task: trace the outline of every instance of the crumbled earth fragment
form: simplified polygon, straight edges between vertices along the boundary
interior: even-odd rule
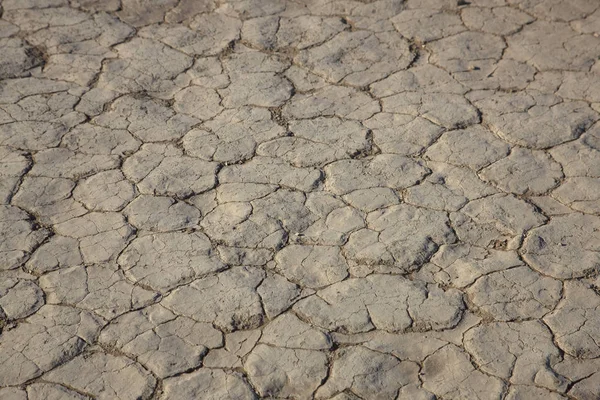
[[[157,380],[147,371],[138,364],[128,358],[121,356],[116,356],[99,352],[85,354],[78,357],[46,374],[43,380],[59,383],[85,393],[89,393],[99,399],[112,399],[116,398],[126,400],[144,399],[150,397]]]
[[[2,341],[0,345],[0,358],[4,367],[0,376],[0,385],[4,386],[21,384],[44,373],[66,362],[81,353],[87,346],[95,341],[102,324],[100,320],[87,312],[66,306],[45,305],[38,312],[28,318],[25,323],[20,324],[10,329],[5,329],[2,334]]]

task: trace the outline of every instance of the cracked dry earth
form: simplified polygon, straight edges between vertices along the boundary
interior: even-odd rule
[[[258,399],[543,400],[600,398],[600,4],[599,0],[230,0],[3,0],[0,29],[0,399],[4,400],[116,400]]]

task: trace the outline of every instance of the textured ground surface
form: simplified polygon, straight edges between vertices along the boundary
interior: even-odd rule
[[[1,400],[138,399],[172,400],[213,399],[504,399],[600,399],[600,116],[600,2],[594,0],[433,0],[326,1],[318,0],[3,0],[0,28],[0,392]]]

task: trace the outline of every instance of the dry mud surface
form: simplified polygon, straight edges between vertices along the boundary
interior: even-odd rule
[[[0,399],[4,400],[380,399],[403,400],[543,400],[600,398],[600,4],[597,0],[213,0],[3,0],[0,24]]]

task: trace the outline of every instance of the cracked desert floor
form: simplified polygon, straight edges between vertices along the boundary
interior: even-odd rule
[[[249,399],[390,400],[600,400],[600,0],[2,0],[0,23],[0,400],[243,400]]]

